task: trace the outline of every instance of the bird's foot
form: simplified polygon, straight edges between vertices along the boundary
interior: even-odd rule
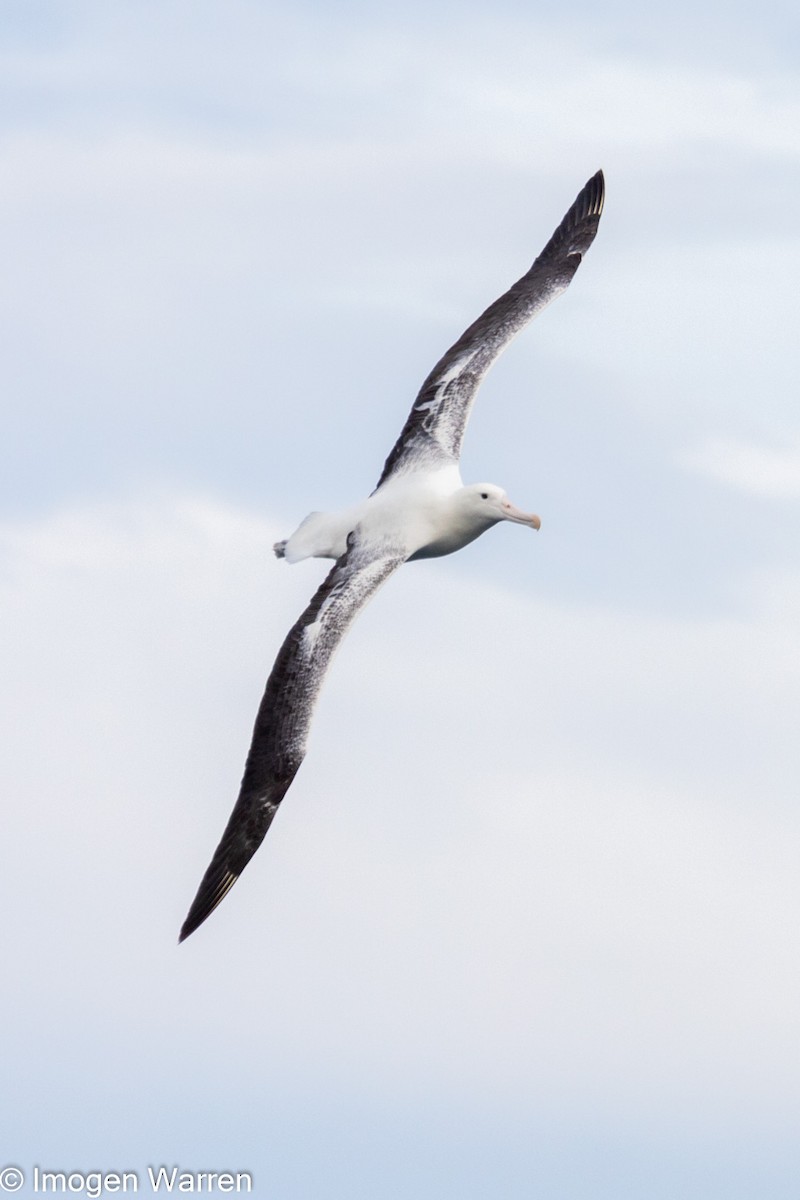
[[[285,549],[287,544],[287,540],[281,540],[273,544],[273,550],[277,558],[285,558]]]

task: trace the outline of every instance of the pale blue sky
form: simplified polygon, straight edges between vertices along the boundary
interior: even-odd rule
[[[797,316],[800,102],[794,5],[671,7],[409,4],[114,3],[36,3],[0,4],[0,455],[4,766],[7,1088],[0,1166],[139,1171],[166,1161],[191,1170],[250,1170],[267,1200],[517,1200],[795,1200],[798,1192],[798,815],[800,668],[800,437]],[[326,685],[305,765],[262,850],[217,914],[179,950],[176,934],[234,800],[256,707],[275,650],[321,574],[320,564],[280,565],[268,548],[309,510],[348,502],[370,490],[428,368],[483,307],[524,271],[596,168],[605,168],[608,200],[598,237],[569,291],[515,342],[484,384],[464,448],[465,478],[494,480],[543,518],[541,534],[499,528],[456,557],[405,569],[358,621]]]

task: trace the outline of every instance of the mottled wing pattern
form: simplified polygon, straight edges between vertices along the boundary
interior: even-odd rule
[[[347,551],[336,563],[282,644],[269,678],[257,716],[239,796],[221,840],[180,933],[181,942],[203,922],[226,895],[260,845],[304,757],[310,721],[323,680],[334,653],[356,615],[406,557],[402,550],[388,543],[360,545],[357,533],[350,533]]]
[[[378,487],[393,474],[414,468],[418,465],[458,461],[464,432],[477,389],[490,366],[515,335],[554,298],[567,287],[596,234],[604,200],[604,177],[600,170],[586,184],[530,270],[476,320],[438,362],[422,386],[399,438],[386,461]]]

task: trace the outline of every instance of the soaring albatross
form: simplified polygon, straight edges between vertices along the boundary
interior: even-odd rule
[[[530,270],[480,316],[442,357],[424,382],[373,493],[364,501],[337,513],[311,513],[288,539],[275,543],[275,555],[292,563],[311,556],[335,559],[335,564],[286,638],[272,668],[256,719],[238,799],[180,933],[183,942],[221,902],[259,847],[303,760],[314,705],[333,655],[356,615],[394,571],[406,561],[452,554],[504,519],[539,530],[539,517],[516,508],[501,488],[488,482],[464,486],[458,469],[462,439],[476,392],[488,369],[517,332],[568,286],[596,234],[604,200],[604,177],[600,170],[585,185]]]

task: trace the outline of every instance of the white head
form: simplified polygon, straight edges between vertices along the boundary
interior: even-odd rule
[[[479,483],[462,488],[460,494],[464,508],[476,522],[487,528],[503,520],[526,525],[538,531],[541,523],[537,515],[524,512],[511,503],[504,490],[495,484]]]
[[[436,504],[422,525],[426,539],[408,558],[415,559],[441,556],[460,550],[500,521],[511,521],[539,530],[540,522],[538,516],[521,511],[511,503],[503,490],[495,485],[482,483],[458,488],[447,496],[444,505]]]

